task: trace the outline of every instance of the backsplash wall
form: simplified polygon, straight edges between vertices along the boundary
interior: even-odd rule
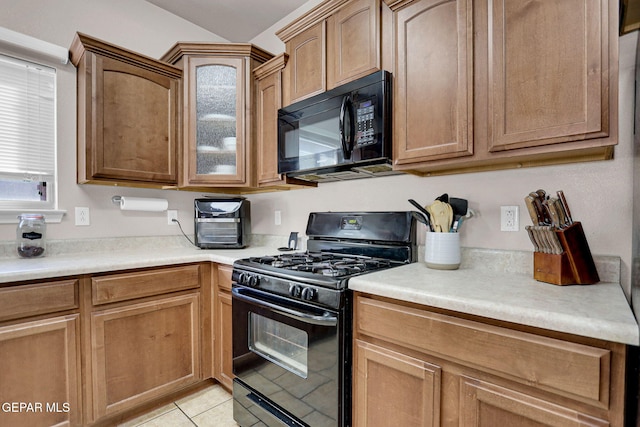
[[[583,223],[592,252],[596,254],[621,256],[622,262],[622,283],[628,294],[630,278],[632,181],[633,101],[635,51],[638,35],[634,32],[620,38],[620,140],[612,161],[423,178],[407,175],[323,184],[313,189],[251,195],[253,233],[287,236],[291,230],[304,234],[308,214],[312,211],[390,210],[412,210],[408,197],[426,204],[442,193],[469,199],[470,205],[479,215],[462,225],[462,244],[469,247],[532,250],[524,228],[529,222],[522,199],[528,192],[540,188],[550,191],[564,190],[575,217]],[[0,16],[0,25],[65,47],[69,46],[75,32],[79,31],[152,57],[160,57],[177,41],[224,41],[219,37],[141,0],[114,0],[107,2],[80,0],[61,0],[56,2],[0,0],[3,12]],[[70,63],[58,70],[59,97],[58,140],[60,209],[68,210],[61,224],[48,225],[49,239],[72,239],[106,237],[176,235],[180,233],[177,226],[168,226],[165,213],[122,212],[110,201],[113,195],[168,198],[170,209],[178,209],[181,223],[188,234],[193,235],[192,212],[193,201],[200,193],[83,185],[77,185],[75,177],[76,108],[75,69]],[[284,50],[274,32],[321,1],[312,0],[250,42],[276,54]],[[520,232],[499,232],[500,205],[520,205]],[[75,227],[73,214],[74,206],[88,206],[91,211],[91,226]],[[1,224],[0,241],[14,240],[15,224]],[[274,210],[282,212],[282,226],[274,225]]]

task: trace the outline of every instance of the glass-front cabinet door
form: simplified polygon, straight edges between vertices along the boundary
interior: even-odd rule
[[[186,178],[189,184],[202,185],[230,185],[247,184],[245,152],[246,148],[244,107],[245,101],[244,60],[240,58],[190,58],[188,72],[188,111],[185,126],[188,126],[185,153]]]

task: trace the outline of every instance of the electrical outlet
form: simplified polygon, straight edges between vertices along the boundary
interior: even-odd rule
[[[501,206],[501,231],[519,231],[519,206]]]
[[[168,225],[177,225],[177,222],[172,221],[174,220],[178,220],[178,211],[176,210],[167,210],[167,221]]]
[[[89,226],[90,224],[90,211],[88,207],[75,207],[75,225],[78,226]]]
[[[281,225],[281,212],[280,210],[276,210],[274,213],[274,219],[275,225]]]

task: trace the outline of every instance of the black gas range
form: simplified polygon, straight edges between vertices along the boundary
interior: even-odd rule
[[[351,421],[350,399],[351,377],[351,307],[348,280],[353,277],[414,262],[417,258],[416,231],[416,212],[325,212],[310,214],[307,226],[307,251],[248,258],[235,262],[233,272],[233,315],[234,417],[241,426],[248,426],[260,421],[267,425],[310,426],[349,426]]]

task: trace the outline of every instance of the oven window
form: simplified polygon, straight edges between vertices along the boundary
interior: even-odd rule
[[[306,332],[288,325],[265,317],[255,313],[250,313],[249,322],[249,349],[270,361],[295,374],[303,378],[307,378],[308,368],[307,358],[308,350],[308,336]]]

